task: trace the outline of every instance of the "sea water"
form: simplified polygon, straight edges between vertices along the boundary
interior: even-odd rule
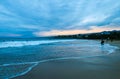
[[[92,57],[106,55],[113,53],[117,47],[109,45],[109,44],[102,45],[101,46],[100,41],[90,40],[86,40],[66,39],[63,40],[59,39],[39,39],[35,40],[29,39],[16,39],[12,40],[6,39],[8,40],[0,40],[0,79],[7,79],[22,75],[26,74],[28,72],[39,63],[56,60],[69,59],[78,59],[88,57]]]

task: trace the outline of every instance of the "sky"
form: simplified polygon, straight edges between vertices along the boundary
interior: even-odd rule
[[[120,0],[0,0],[0,37],[38,37],[45,36],[64,35],[69,35],[83,33],[88,33],[105,31],[110,30],[120,30]]]

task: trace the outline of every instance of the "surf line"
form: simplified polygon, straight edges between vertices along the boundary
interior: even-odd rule
[[[20,74],[18,74],[8,78],[9,79],[13,78],[24,75],[26,74],[39,64],[42,63],[53,61],[58,60],[64,60],[75,59],[88,58],[95,57],[104,56],[106,55],[94,55],[96,56],[91,56],[77,57],[67,57],[59,58],[49,59],[43,60],[36,62],[28,62],[15,64],[14,62],[14,64],[4,65],[4,66],[17,65],[30,64],[35,64],[33,66],[28,68],[27,70]]]
[[[33,66],[29,67],[27,70],[20,74],[15,75],[9,78],[8,79],[20,76],[24,75],[30,71],[36,66],[41,63],[43,63],[51,61],[59,60],[63,60],[76,59],[87,58],[96,57],[105,56],[110,54],[114,52],[115,51],[111,50],[113,51],[107,54],[99,55],[90,56],[76,57],[66,57],[60,58],[48,59],[34,62],[30,62],[18,63],[5,64],[1,65],[0,66],[5,66],[18,65],[31,64],[33,64]],[[117,48],[116,47],[116,49],[117,49]]]
[[[92,57],[103,56],[105,55],[96,55],[94,56],[89,56],[77,57],[64,57],[60,58],[48,59],[38,61],[34,62],[30,62],[18,63],[13,63],[0,65],[0,67],[2,67],[14,65],[19,65],[32,64],[37,64],[51,61],[58,60],[63,60],[72,59],[76,59],[87,58]]]

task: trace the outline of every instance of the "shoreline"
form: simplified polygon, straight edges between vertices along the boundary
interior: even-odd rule
[[[86,64],[89,65],[91,64],[87,62],[82,61],[85,59],[85,60],[88,59],[99,59],[103,58],[101,59],[106,60],[106,58],[109,58],[111,61],[110,57],[115,58],[112,56],[116,56],[116,53],[120,52],[120,51],[115,50],[117,51],[109,55],[105,56],[92,57],[88,58],[90,57],[84,58],[83,57],[80,61],[77,57],[77,59],[66,59],[68,60],[64,59],[60,60],[61,59],[57,60],[59,59],[55,60],[56,59],[52,60],[54,59],[48,61],[48,60],[43,61],[45,62],[37,63],[39,64],[32,69],[32,70],[27,73],[23,75],[12,78],[10,79],[32,79],[28,77],[30,77],[30,76],[35,79],[37,79],[44,78],[39,74],[44,74],[41,72],[43,71],[45,76],[46,75],[50,75],[45,73],[48,72],[50,72],[49,69],[47,70],[44,68],[48,65],[48,67],[50,63],[50,65],[54,64],[53,65],[57,63],[55,62],[59,63],[57,62],[61,62],[63,65],[66,60],[68,62],[65,62],[69,64],[68,61],[71,62],[72,60],[73,63],[77,61],[79,63],[77,65],[81,65],[80,62],[81,63],[86,66]],[[117,41],[111,43],[110,41],[110,43],[108,42],[110,44],[113,46],[115,46],[119,47],[120,50],[120,46],[119,43],[118,43],[115,42]],[[85,78],[81,76],[82,78],[83,79],[87,79],[89,78]],[[41,69],[41,68],[42,66],[44,70]],[[82,71],[85,71],[86,69],[86,68],[82,68],[85,69],[85,70]],[[52,74],[50,77],[48,76],[49,79],[52,75],[53,76]],[[115,79],[113,78],[108,78],[111,79]],[[95,63],[97,62],[91,61]],[[56,70],[59,69],[58,67]],[[98,71],[99,71],[99,70],[97,67]],[[119,55],[118,58],[120,55],[120,53]],[[47,65],[43,65],[46,64],[47,64]],[[42,71],[41,71],[39,70],[43,70]],[[65,71],[64,69],[63,71]],[[106,70],[105,72],[107,72]],[[64,79],[63,77],[62,79]],[[98,77],[97,79],[99,79]],[[107,77],[106,79],[108,79]],[[120,42],[120,41],[118,41],[119,42]],[[120,58],[119,59],[120,61]]]
[[[27,73],[29,73],[34,67],[36,67],[38,64],[41,64],[41,63],[52,62],[52,61],[61,61],[61,60],[72,60],[72,59],[74,60],[74,59],[82,59],[82,58],[92,58],[92,57],[100,57],[100,56],[105,56],[105,55],[97,55],[97,56],[86,56],[86,57],[65,57],[65,58],[55,58],[55,59],[42,60],[38,62],[34,62],[34,65],[31,67],[28,68],[28,70],[20,74],[10,77],[10,79],[15,78],[15,77],[19,77],[20,76],[26,75]],[[24,64],[24,63],[20,63],[20,64],[14,64],[14,65],[20,65],[20,64]],[[4,65],[4,66],[9,66],[9,65]],[[110,53],[111,54],[111,53]],[[106,55],[107,55],[107,54]],[[108,54],[109,55],[109,54]],[[11,64],[10,65],[11,65]],[[13,65],[13,64],[12,64]]]

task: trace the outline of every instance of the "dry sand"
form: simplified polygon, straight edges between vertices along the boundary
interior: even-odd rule
[[[117,46],[119,47],[119,49],[118,49],[113,53],[109,55],[103,56],[93,57],[77,59],[61,60],[57,60],[41,63],[34,68],[28,73],[22,76],[20,76],[12,79],[120,79],[120,45],[120,41],[115,41],[109,44]]]

